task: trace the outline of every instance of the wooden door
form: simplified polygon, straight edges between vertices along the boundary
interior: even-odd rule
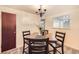
[[[2,49],[1,50],[2,52],[5,51],[15,48],[16,48],[16,15],[14,14],[2,12],[2,48],[1,46]]]

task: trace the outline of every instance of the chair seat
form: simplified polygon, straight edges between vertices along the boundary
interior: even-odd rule
[[[51,43],[49,43],[52,47],[57,48],[61,47],[62,45],[56,41],[48,41]]]

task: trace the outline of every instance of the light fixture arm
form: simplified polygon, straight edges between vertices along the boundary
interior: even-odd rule
[[[39,14],[41,18],[42,18],[46,11],[46,9],[42,10],[42,5],[40,5],[40,9],[37,10],[40,11],[35,13],[38,14]]]

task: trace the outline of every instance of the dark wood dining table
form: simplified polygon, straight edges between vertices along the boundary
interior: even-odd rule
[[[31,35],[27,35],[26,38],[30,38],[37,39],[43,39],[41,38],[45,39],[43,38],[49,38],[47,35],[43,36],[41,35],[33,34]]]

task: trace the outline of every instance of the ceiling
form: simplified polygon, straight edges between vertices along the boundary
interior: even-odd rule
[[[47,15],[51,15],[60,13],[69,11],[70,9],[70,11],[76,9],[74,8],[79,8],[79,6],[75,5],[44,5],[42,6],[43,10],[44,8],[47,10],[46,13]],[[30,13],[37,14],[34,12],[38,11],[39,7],[40,9],[40,5],[2,5],[6,7],[22,10]]]

